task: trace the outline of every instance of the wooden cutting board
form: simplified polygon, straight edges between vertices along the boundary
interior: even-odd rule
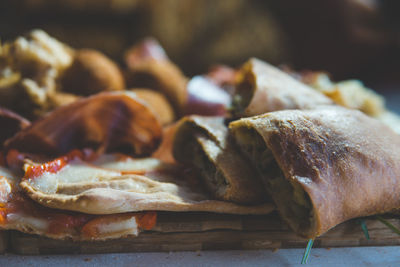
[[[140,233],[138,237],[96,242],[78,242],[54,240],[33,235],[29,235],[13,231],[9,233],[8,252],[30,255],[49,254],[94,253],[133,252],[144,251],[187,251],[210,250],[243,249],[270,249],[300,247],[301,248],[306,246],[307,241],[295,235],[279,218],[276,213],[264,216],[242,216],[202,213],[159,213],[157,225],[153,230]],[[400,237],[379,221],[373,218],[367,218],[366,223],[369,229],[370,241],[365,238],[358,220],[349,221],[336,227],[315,241],[314,247],[378,246],[391,245],[400,245]],[[400,228],[400,219],[391,217],[386,219],[396,226]]]

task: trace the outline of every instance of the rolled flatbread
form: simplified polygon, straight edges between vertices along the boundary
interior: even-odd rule
[[[262,114],[268,112],[289,109],[311,109],[323,105],[332,105],[333,101],[321,93],[296,80],[288,74],[267,63],[252,57],[248,62],[243,65],[238,74],[235,94],[233,98],[233,112],[236,117],[247,117]]]
[[[352,218],[388,212],[400,206],[400,137],[384,124],[357,111],[333,106],[325,109],[307,110],[292,110],[273,112],[232,122],[230,128],[235,139],[240,148],[255,164],[268,191],[271,195],[282,217],[296,233],[309,239],[321,235],[336,225]]]
[[[262,202],[267,199],[267,195],[257,174],[253,168],[237,149],[234,145],[233,141],[228,135],[228,129],[224,122],[224,118],[220,117],[212,117],[190,116],[183,119],[179,122],[176,134],[174,139],[173,152],[174,156],[179,162],[192,166],[198,171],[201,178],[211,194],[217,199],[245,204]]]

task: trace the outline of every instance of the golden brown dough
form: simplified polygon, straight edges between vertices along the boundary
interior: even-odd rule
[[[267,63],[252,57],[247,63],[245,63],[242,67],[237,75],[236,92],[233,99],[233,113],[238,117],[247,117],[262,114],[268,112],[289,109],[311,109],[323,105],[330,105],[334,103],[327,97],[295,79],[289,75]]]
[[[211,117],[191,116],[183,118],[178,124],[174,140],[173,151],[174,157],[180,162],[195,167],[204,183],[215,198],[222,200],[245,204],[263,202],[267,199],[267,195],[257,174],[253,169],[253,167],[241,154],[234,145],[228,133],[228,129],[224,123],[224,118],[220,117]]]
[[[282,216],[296,233],[310,239],[321,235],[336,225],[352,218],[388,212],[400,206],[400,136],[380,122],[367,116],[360,112],[339,107],[329,108],[304,111],[298,110],[279,111],[236,121],[230,124],[231,130],[242,151],[255,163],[269,192],[274,200]]]

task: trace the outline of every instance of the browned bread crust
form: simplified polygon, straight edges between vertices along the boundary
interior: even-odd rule
[[[305,237],[311,238],[321,235],[336,225],[352,218],[366,216],[388,212],[400,206],[400,137],[389,128],[380,122],[365,115],[361,112],[333,106],[329,108],[303,111],[299,110],[293,110],[274,112],[233,122],[230,127],[240,147],[252,157],[256,156],[259,163],[262,159],[256,153],[252,155],[246,147],[250,142],[243,140],[244,133],[250,134],[253,139],[259,138],[261,142],[257,145],[265,151],[270,151],[276,164],[268,165],[258,164],[258,169],[267,168],[262,170],[263,179],[276,204],[282,216],[297,233]],[[305,223],[300,221],[302,216],[296,216],[296,210],[291,209],[288,205],[296,202],[286,201],[291,198],[296,198],[295,194],[300,194],[304,193],[303,200],[311,205],[309,214],[299,214],[310,221]],[[282,182],[286,182],[288,193],[273,191],[276,187],[270,183],[279,175]],[[275,170],[274,167],[280,170],[281,174]]]

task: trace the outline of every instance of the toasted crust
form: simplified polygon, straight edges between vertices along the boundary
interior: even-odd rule
[[[308,229],[295,229],[298,234],[311,238],[321,235],[331,228],[340,223],[352,218],[388,212],[400,206],[400,137],[390,129],[380,122],[365,115],[358,111],[335,107],[305,111],[295,110],[274,112],[233,122],[230,126],[235,137],[239,138],[239,130],[253,129],[262,139],[267,149],[271,151],[275,160],[287,181],[293,184],[298,185],[307,193],[312,204],[312,221]],[[292,226],[297,224],[298,217],[285,215],[284,219]],[[280,197],[289,198],[290,196],[279,196],[280,192],[271,192],[275,199]],[[284,207],[278,205],[278,210],[282,211]],[[268,178],[264,172],[264,180]]]

